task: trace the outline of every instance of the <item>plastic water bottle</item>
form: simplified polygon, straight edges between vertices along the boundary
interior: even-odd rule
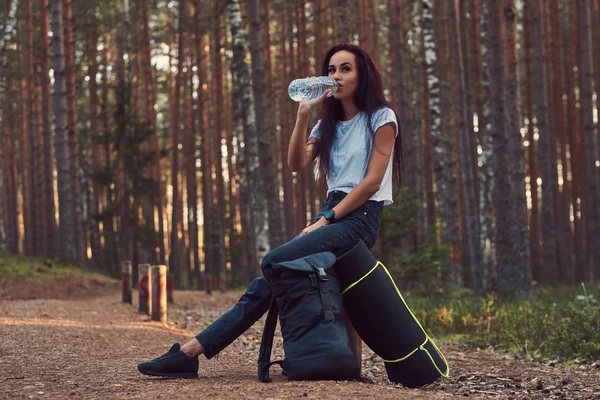
[[[327,97],[330,97],[339,86],[337,82],[333,78],[325,76],[321,76],[317,77],[313,77],[302,79],[297,79],[291,82],[288,88],[288,93],[291,99],[298,102],[319,98],[327,89],[333,89],[333,91],[329,93]]]

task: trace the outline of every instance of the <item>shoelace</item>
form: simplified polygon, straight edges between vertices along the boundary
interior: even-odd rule
[[[179,350],[169,350],[169,351],[158,358],[157,357],[156,361],[161,361],[165,359],[170,356],[179,352]]]

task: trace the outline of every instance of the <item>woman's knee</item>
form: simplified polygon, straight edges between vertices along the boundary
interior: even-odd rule
[[[263,258],[261,264],[261,269],[262,269],[267,265],[271,263],[276,262],[277,256],[277,248],[268,252]]]

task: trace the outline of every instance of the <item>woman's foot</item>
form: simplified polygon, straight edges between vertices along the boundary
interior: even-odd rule
[[[176,342],[169,351],[161,356],[147,362],[138,364],[138,369],[142,374],[156,376],[179,378],[198,378],[198,368],[199,364],[197,355],[191,357],[182,351],[182,347]]]

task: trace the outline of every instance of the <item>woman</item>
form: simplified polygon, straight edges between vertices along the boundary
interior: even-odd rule
[[[392,183],[393,169],[399,183],[402,162],[401,143],[396,115],[385,98],[379,73],[368,54],[358,46],[341,44],[330,49],[325,56],[322,73],[335,79],[340,87],[327,99],[327,93],[317,99],[300,103],[288,151],[288,165],[292,171],[298,171],[310,164],[318,157],[321,171],[326,171],[328,193],[319,215],[294,239],[268,253],[263,259],[262,264],[292,260],[323,251],[330,251],[339,256],[353,247],[358,240],[363,240],[370,249],[378,238],[381,213],[384,205],[392,204]],[[182,346],[176,344],[165,354],[153,360],[138,365],[138,371],[148,375],[189,378],[198,377],[198,355],[203,354],[209,359],[216,355],[256,322],[269,308],[271,292],[265,278],[259,277],[251,282],[245,293],[236,304],[202,332]],[[321,118],[313,128],[307,141],[306,134],[311,112],[321,108]]]

